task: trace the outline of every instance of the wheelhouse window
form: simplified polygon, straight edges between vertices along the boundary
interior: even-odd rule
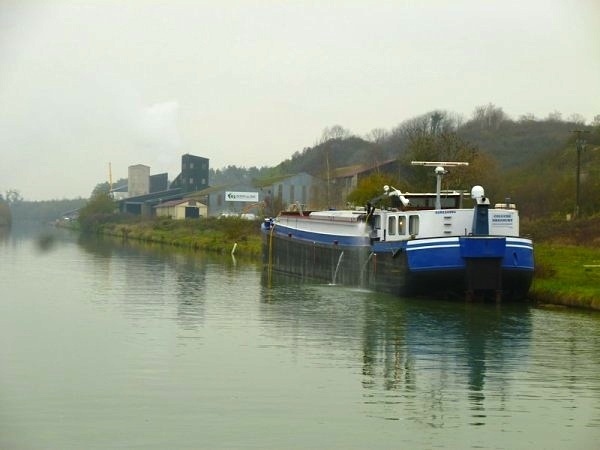
[[[404,216],[399,216],[398,219],[398,234],[401,235],[405,235],[406,233],[406,217]]]
[[[410,215],[409,218],[409,234],[414,236],[419,234],[419,216],[417,215]]]
[[[376,229],[380,229],[381,225],[381,218],[379,215],[375,215],[374,217],[373,215],[373,228]]]
[[[388,220],[387,234],[390,236],[396,235],[396,229],[397,231],[396,222],[396,216],[390,216],[389,215]]]

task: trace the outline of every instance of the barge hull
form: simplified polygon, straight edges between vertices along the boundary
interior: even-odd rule
[[[290,275],[303,280],[359,287],[401,296],[415,296],[420,295],[469,298],[476,294],[506,300],[517,300],[525,298],[533,277],[533,270],[504,266],[501,258],[464,258],[462,266],[457,266],[416,271],[410,269],[408,253],[404,246],[391,251],[374,252],[371,246],[356,246],[334,245],[308,241],[275,233],[265,233],[263,241],[264,269],[269,273]]]

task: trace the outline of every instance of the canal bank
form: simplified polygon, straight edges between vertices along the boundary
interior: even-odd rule
[[[529,296],[533,301],[540,305],[548,304],[600,310],[600,249],[596,248],[548,243],[540,243],[535,246],[536,267],[534,279]]]
[[[233,217],[209,218],[199,220],[184,220],[158,219],[141,221],[134,223],[106,223],[98,227],[97,232],[101,234],[124,239],[136,240],[149,243],[164,244],[186,249],[215,252],[220,254],[233,253],[240,256],[255,257],[261,257],[261,247],[260,224],[255,221],[245,220]]]
[[[541,221],[527,224],[535,243],[536,268],[533,282],[528,298],[537,305],[555,305],[600,310],[600,249],[597,245],[598,240],[591,232],[599,220],[591,219],[587,221],[579,221],[575,229],[571,223],[561,227],[559,222],[550,224]],[[238,218],[210,218],[199,220],[185,220],[179,221],[164,218],[142,221],[106,222],[98,225],[94,231],[98,233],[123,239],[174,246],[179,248],[228,254],[234,251],[236,255],[259,258],[261,254],[261,244],[260,225],[257,221],[242,220]],[[590,246],[583,245],[586,241]]]
[[[532,237],[535,244],[535,260],[536,266],[533,283],[529,295],[530,299],[539,305],[555,305],[600,310],[600,215],[574,220],[566,220],[556,217],[522,221],[521,226],[524,233]]]

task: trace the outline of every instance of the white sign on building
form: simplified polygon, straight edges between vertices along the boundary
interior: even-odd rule
[[[259,192],[239,192],[225,191],[225,200],[233,202],[258,202],[259,196]]]

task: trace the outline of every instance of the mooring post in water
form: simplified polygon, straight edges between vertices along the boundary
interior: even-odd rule
[[[273,250],[273,234],[275,226],[275,223],[271,223],[270,227],[269,237],[268,260],[268,266],[267,270],[268,276],[268,287],[271,288],[272,286],[272,268],[273,260],[272,256]]]
[[[233,256],[237,247],[237,242],[235,242],[233,247],[231,251],[231,255]]]

